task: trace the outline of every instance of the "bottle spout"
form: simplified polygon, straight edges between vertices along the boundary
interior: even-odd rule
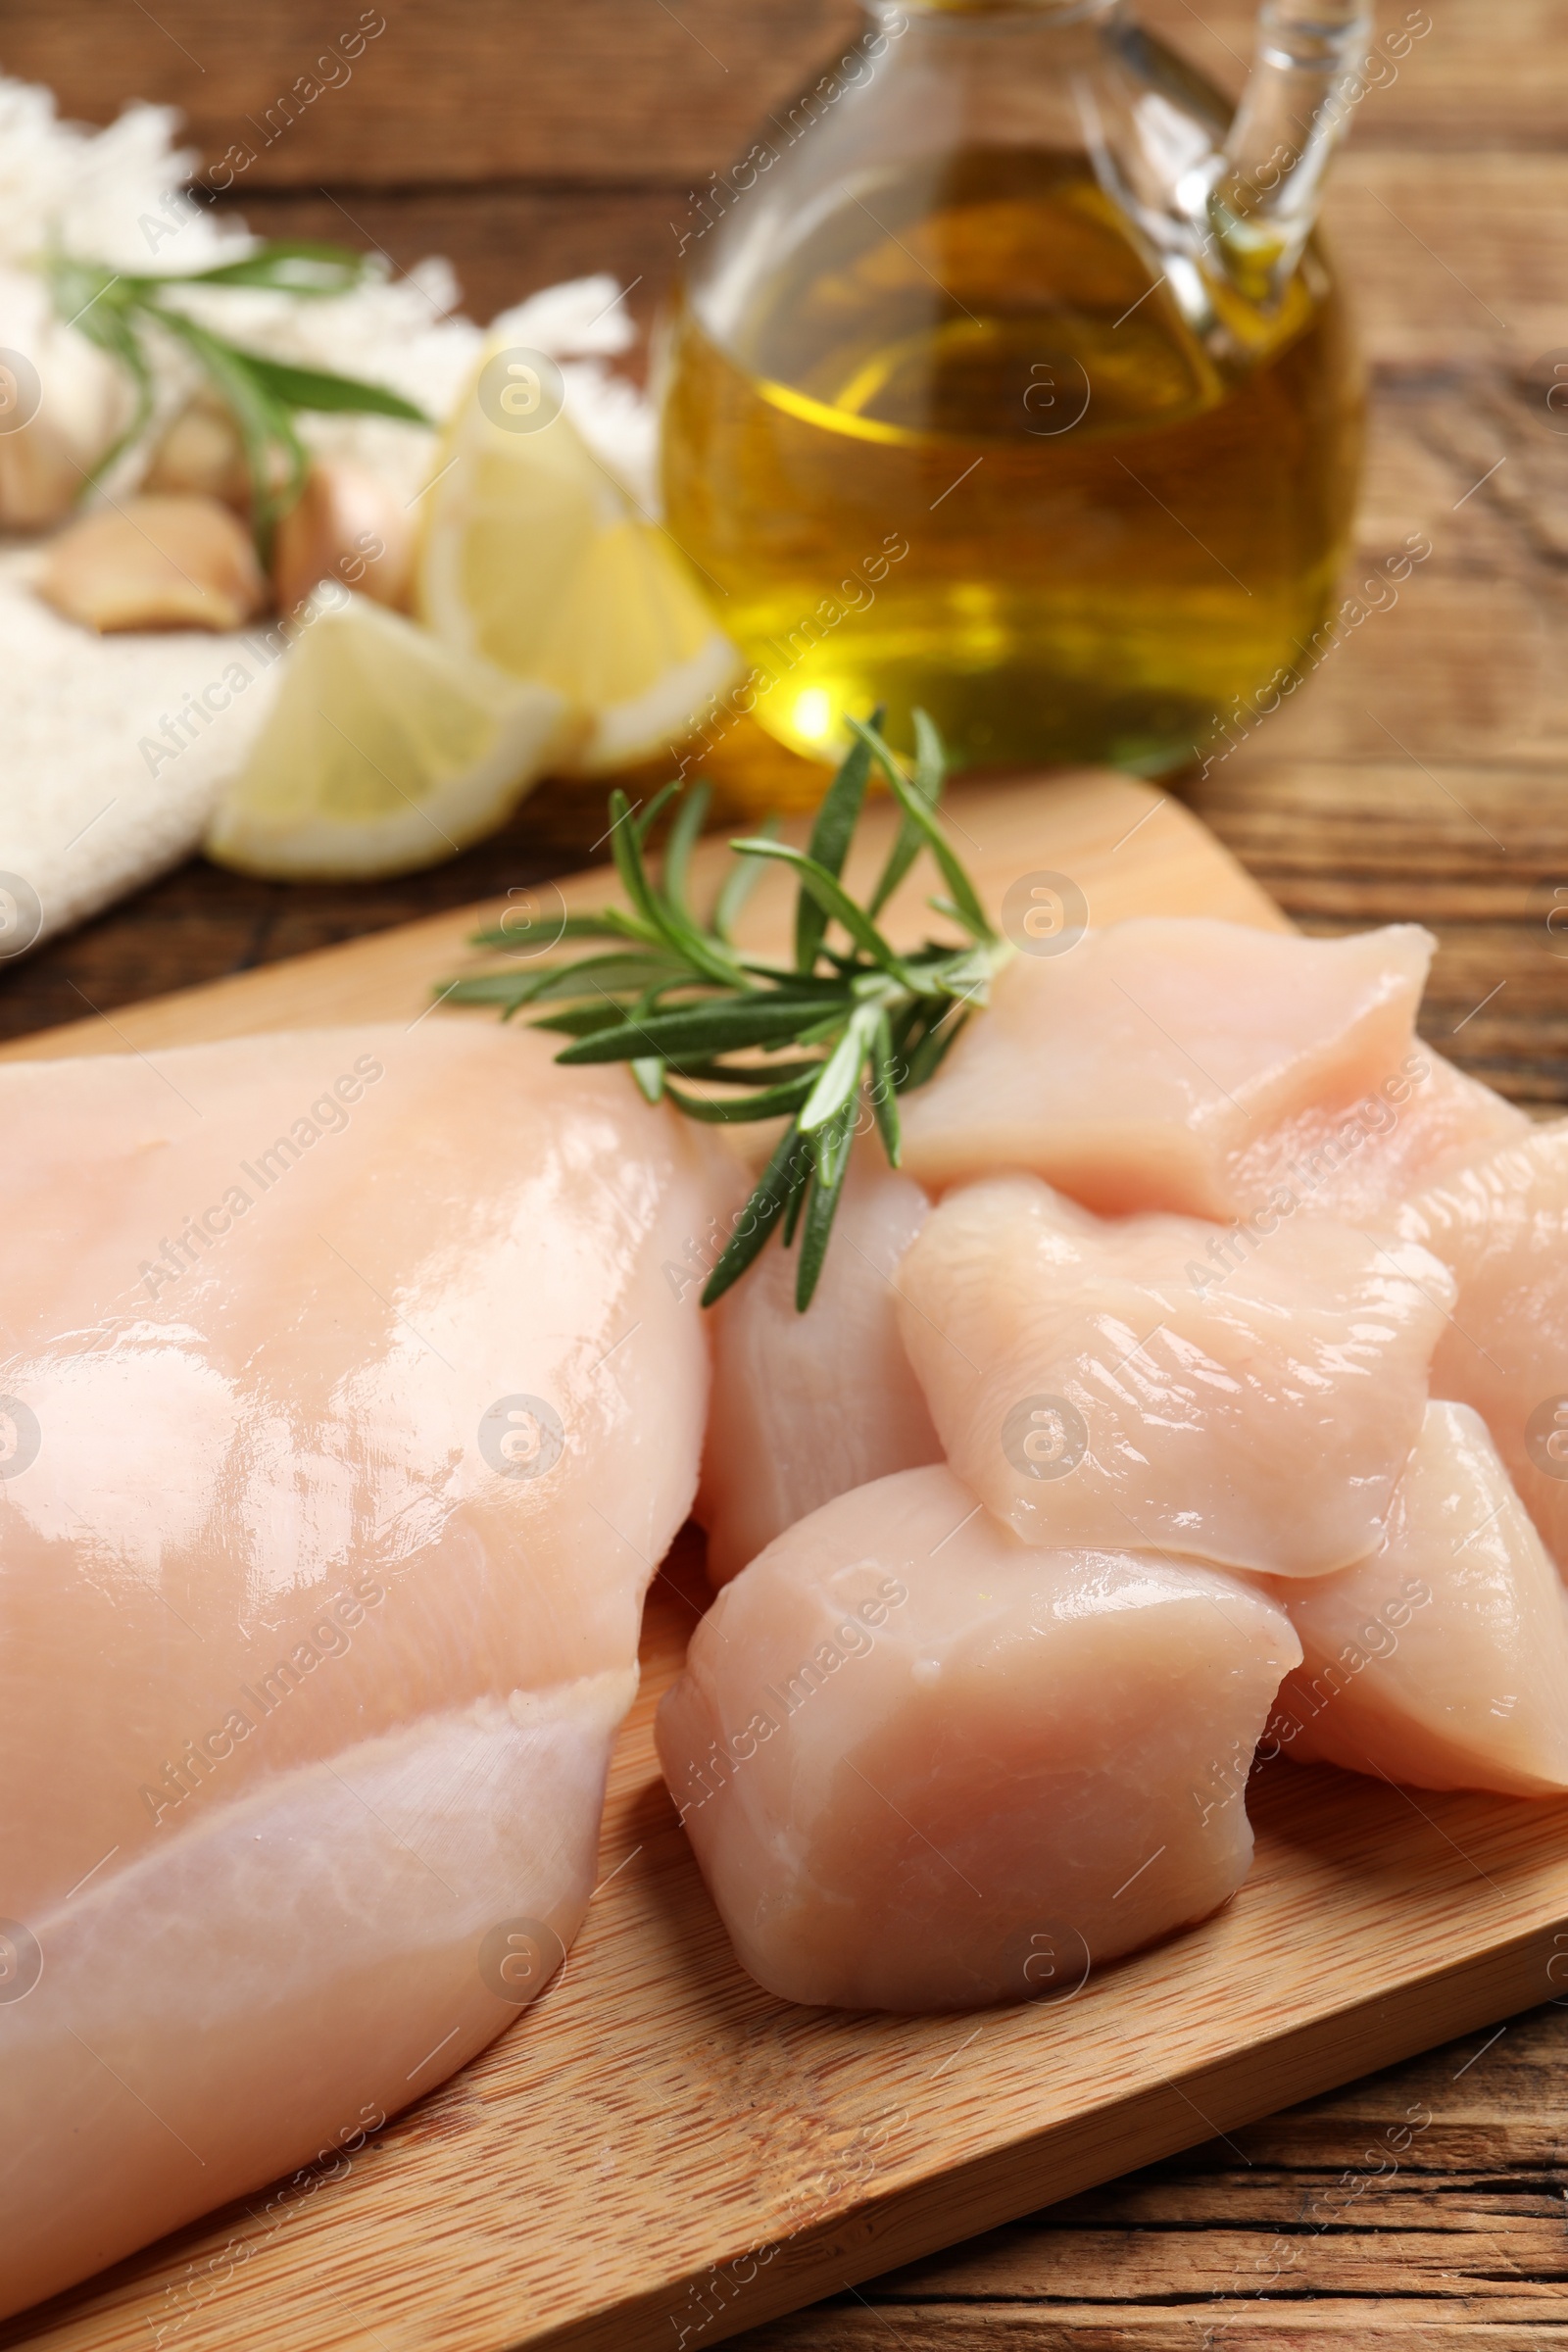
[[[1314,226],[1327,167],[1362,94],[1372,31],[1372,0],[1262,0],[1252,74],[1233,114],[1175,55],[1143,35],[1127,7],[1110,0],[1103,71],[1077,79],[1078,110],[1097,175],[1156,263],[1191,328],[1221,367],[1250,366],[1273,346],[1287,318],[1302,253]]]
[[[1221,155],[1216,157],[1198,212],[1221,272],[1250,304],[1268,309],[1282,297],[1315,223],[1327,167],[1365,85],[1362,77],[1372,31],[1370,0],[1263,0],[1253,66]]]

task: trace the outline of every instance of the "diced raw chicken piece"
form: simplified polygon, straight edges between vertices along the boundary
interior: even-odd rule
[[[643,1105],[621,1073],[557,1070],[543,1041],[478,1024],[431,1021],[1,1069],[0,1760],[0,2075],[10,2126],[0,2137],[0,2308],[15,2309],[342,2140],[440,2082],[518,2014],[575,1932],[590,1894],[609,1741],[634,1690],[642,1591],[693,1496],[709,1377],[699,1310],[661,1272],[691,1232],[733,1203],[735,1176],[677,1116]]]
[[[1321,1760],[1430,1788],[1480,1788],[1537,1796],[1568,1788],[1568,1597],[1478,1415],[1463,1404],[1434,1402],[1394,1498],[1386,1541],[1376,1556],[1331,1577],[1307,1583],[1271,1580],[1268,1588],[1291,1618],[1303,1644],[1303,1662],[1282,1688],[1271,1735],[1298,1761]]]
[[[1260,1136],[1232,1161],[1228,1174],[1234,1215],[1245,1220],[1259,1210],[1286,1205],[1362,1227],[1386,1226],[1405,1198],[1530,1132],[1529,1117],[1491,1089],[1460,1071],[1430,1048],[1419,1044],[1396,1070],[1350,1105],[1314,1104]]]
[[[968,2007],[1072,1990],[1095,1966],[1211,1913],[1243,1882],[1252,1849],[1243,1796],[1253,1750],[1281,1677],[1300,1656],[1287,1617],[1262,1594],[1212,1569],[1121,1550],[1042,1551],[1019,1544],[944,1467],[911,1470],[841,1496],[788,1531],[723,1591],[694,1635],[684,1674],[662,1703],[657,1734],[663,1771],[739,1958],[768,1990],[801,2002],[907,2011]]]
[[[1296,1576],[1324,1575],[1374,1550],[1395,1484],[1420,1429],[1430,1358],[1453,1293],[1444,1267],[1418,1247],[1377,1240],[1327,1220],[1283,1220],[1244,1249],[1235,1232],[1164,1214],[1102,1222],[1031,1177],[1011,1176],[954,1193],[934,1210],[900,1271],[903,1335],[954,1471],[1032,1544],[1168,1547],[1225,1565]]]
[[[905,1167],[931,1190],[1005,1168],[1027,1169],[1102,1213],[1158,1208],[1225,1219],[1237,1211],[1228,1166],[1265,1132],[1326,1102],[1347,1105],[1385,1081],[1411,1052],[1414,1018],[1434,943],[1427,931],[1406,924],[1339,940],[1313,940],[1202,918],[1140,918],[1086,935],[1063,954],[1016,956],[998,977],[986,1018],[970,1022],[932,1082],[909,1095],[904,1114]]]
[[[898,1330],[894,1270],[925,1219],[929,1204],[917,1186],[858,1151],[835,1220],[831,1264],[806,1315],[795,1309],[796,1253],[771,1247],[713,1311],[714,1383],[696,1515],[708,1530],[708,1574],[716,1588],[735,1575],[783,1530],[838,1494],[891,1473],[940,1460],[942,1450]]]
[[[1415,1197],[1398,1215],[1398,1232],[1441,1257],[1458,1279],[1458,1297],[1433,1361],[1433,1395],[1468,1403],[1481,1413],[1527,1509],[1561,1570],[1568,1575],[1568,1120],[1533,1130],[1525,1140],[1472,1164]]]

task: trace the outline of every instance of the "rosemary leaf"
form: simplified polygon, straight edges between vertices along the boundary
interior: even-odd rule
[[[923,835],[925,845],[936,859],[967,928],[976,939],[993,942],[997,937],[961,865],[950,848],[929,803],[909,785],[893,754],[880,737],[858,721],[851,720],[849,725],[869,744],[906,816]]]
[[[814,1179],[814,1164],[808,1158],[805,1174],[790,1196],[780,1238],[782,1248],[787,1250],[793,1247],[802,1213],[808,1203]]]
[[[789,1061],[775,1060],[764,1064],[682,1059],[670,1061],[670,1074],[685,1081],[704,1082],[734,1087],[772,1088],[800,1078],[814,1082],[822,1067],[821,1060],[814,1058]]]
[[[607,909],[596,915],[568,915],[556,933],[549,952],[566,941],[580,939],[620,938],[647,940],[650,935],[631,917],[617,909]],[[521,934],[508,927],[504,918],[500,924],[470,935],[469,945],[509,950],[515,954],[523,944]]]
[[[712,918],[712,929],[725,943],[731,940],[734,926],[748,899],[766,868],[766,858],[761,855],[739,855],[719,893]],[[769,844],[778,836],[779,824],[777,817],[770,815],[759,829],[756,838]]]
[[[642,921],[658,939],[704,976],[731,986],[742,977],[733,954],[719,941],[707,939],[696,924],[656,888],[646,866],[645,845],[648,830],[679,788],[673,782],[657,794],[639,821],[634,821],[625,794],[617,788],[611,798],[612,855],[623,886]]]
[[[885,1007],[879,1007],[871,1059],[871,1103],[886,1156],[891,1166],[896,1169],[902,1164],[902,1128],[897,1097],[900,1064],[895,1050],[891,1024]]]
[[[640,839],[635,826],[632,805],[623,790],[617,787],[611,792],[609,807],[611,821],[609,836],[612,857],[621,884],[638,917],[655,934],[662,934],[662,919],[642,857]]]
[[[504,1008],[509,1015],[529,1002],[529,976],[508,973],[470,975],[455,981],[444,991],[443,1002],[455,1004],[491,1005]]]
[[[609,1028],[561,1054],[561,1060],[575,1065],[634,1057],[651,1052],[672,1058],[720,1054],[771,1043],[791,1043],[802,1029],[801,1008],[797,1003],[780,1004],[760,993],[735,1002],[652,1014],[644,1020]]]
[[[812,1158],[792,1121],[778,1145],[762,1176],[737,1219],[730,1240],[711,1272],[702,1295],[703,1306],[711,1306],[742,1275],[764,1247],[780,1211],[806,1182]]]
[[[623,1026],[626,1008],[613,1000],[605,1000],[597,1004],[591,1004],[536,1017],[529,1026],[578,1039],[588,1038],[599,1032]],[[633,1052],[621,1051],[610,1058],[628,1060],[641,1057]],[[640,1042],[639,1032],[630,1031],[634,1041]]]
[[[270,240],[244,258],[179,278],[154,276],[137,281],[148,286],[192,283],[282,291],[309,298],[327,298],[355,290],[370,274],[369,258],[334,244],[306,240]]]
[[[324,369],[278,362],[254,351],[230,344],[227,350],[244,365],[251,376],[283,408],[320,413],[351,413],[378,415],[430,427],[434,422],[422,409],[386,387]]]
[[[665,956],[626,952],[586,957],[573,964],[548,967],[527,977],[528,1002],[561,995],[591,996],[645,989],[666,981],[686,979],[680,967]]]
[[[640,851],[646,851],[653,829],[664,808],[677,795],[680,788],[678,780],[671,780],[660,789],[646,805],[634,805],[628,812],[631,828]],[[642,813],[635,812],[640,806]]]
[[[178,312],[158,310],[159,322],[192,351],[228,406],[240,434],[251,483],[253,524],[261,552],[269,554],[273,526],[302,490],[309,461],[286,409],[260,381],[235,348]],[[288,477],[281,493],[272,481],[274,452],[282,457]]]
[[[858,1091],[867,1055],[872,1049],[882,1015],[880,1006],[859,1006],[851,1017],[840,1040],[821,1066],[820,1073],[798,1121],[803,1134],[811,1134],[835,1120]]]
[[[691,853],[702,829],[711,796],[707,785],[699,785],[687,798],[672,826],[663,857],[662,887],[666,904],[689,924],[696,925],[688,901],[687,886]]]
[[[869,745],[858,739],[839,768],[820,805],[808,843],[808,856],[835,880],[842,874],[849,846],[860,813],[872,762]],[[827,927],[827,911],[818,900],[801,897],[796,913],[795,961],[797,970],[805,975],[813,971]],[[871,725],[879,726],[883,712],[874,712]]]
[[[908,873],[919,855],[924,839],[921,828],[905,812],[893,849],[868,904],[869,914],[876,916]],[[934,813],[943,792],[944,772],[940,738],[922,710],[915,713],[919,751],[911,786]],[[938,753],[934,764],[927,757],[927,744],[934,741]]]
[[[87,475],[82,488],[92,488],[106,476],[122,453],[140,436],[151,418],[154,403],[154,384],[150,367],[122,313],[110,307],[101,311],[89,306],[74,321],[94,344],[124,366],[132,380],[134,395],[132,414],[124,429],[99,459]]]
[[[947,769],[945,750],[939,730],[924,709],[916,709],[912,714],[916,745],[916,757],[912,785],[929,808],[935,808],[941,797]],[[880,721],[874,713],[870,725],[880,733]]]
[[[950,1013],[926,1029],[917,1040],[907,1057],[908,1075],[905,1082],[906,1088],[912,1089],[927,1083],[934,1074],[964,1024],[967,1014],[950,1009]]]
[[[797,1080],[759,1090],[741,1100],[687,1096],[670,1084],[667,1089],[670,1098],[685,1114],[703,1123],[721,1124],[747,1123],[774,1116],[792,1115],[801,1109],[810,1090],[811,1080]]]
[[[802,887],[827,915],[838,919],[856,943],[889,972],[903,978],[905,964],[868,917],[832,875],[808,856],[782,843],[763,842],[757,836],[730,845],[740,854],[770,858],[789,866],[798,876]]]
[[[808,1311],[819,1280],[850,1161],[855,1106],[852,1102],[840,1115],[836,1122],[817,1136],[812,1187],[802,1229],[795,1298],[798,1313]]]
[[[782,842],[773,823],[730,844],[736,861],[706,924],[691,907],[691,858],[710,803],[704,787],[679,802],[657,876],[648,862],[653,830],[679,789],[671,785],[636,811],[618,789],[611,798],[611,840],[629,909],[570,918],[548,953],[567,939],[628,943],[531,969],[465,976],[449,993],[460,1002],[495,1004],[509,1016],[527,1006],[533,1024],[570,1039],[557,1058],[572,1066],[625,1061],[646,1098],[711,1126],[784,1118],[788,1123],[702,1294],[710,1305],[742,1275],[776,1231],[786,1249],[799,1239],[795,1302],[805,1312],[820,1281],[866,1097],[889,1163],[902,1155],[898,1095],[931,1076],[1013,950],[997,935],[937,820],[945,767],[939,735],[921,712],[912,773],[906,775],[875,724],[855,724],[856,743],[831,785],[805,851]],[[899,955],[873,917],[921,854],[933,856],[947,889],[933,904],[969,935],[966,946],[932,942]],[[795,875],[794,968],[738,952],[732,930],[746,895],[769,863]],[[901,812],[898,833],[869,906],[857,902],[842,881],[874,760],[883,766]],[[516,945],[504,925],[481,934],[477,944],[500,949]]]

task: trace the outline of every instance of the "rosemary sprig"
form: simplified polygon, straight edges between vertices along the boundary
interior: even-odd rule
[[[117,272],[102,263],[55,252],[42,265],[56,313],[125,367],[135,390],[134,412],[124,431],[95,466],[84,487],[96,483],[148,423],[154,401],[154,373],[146,339],[149,328],[178,342],[194,357],[236,422],[251,482],[253,530],[265,559],[276,521],[294,504],[304,484],[309,459],[293,422],[296,412],[375,414],[428,426],[431,420],[417,406],[382,386],[332,371],[278,362],[204,327],[171,296],[189,286],[239,287],[319,299],[347,293],[364,283],[372,270],[369,258],[330,244],[308,241],[267,241],[238,260],[197,272]]]
[[[542,1006],[531,1024],[571,1038],[557,1059],[574,1065],[624,1060],[648,1101],[667,1099],[689,1117],[713,1124],[786,1117],[788,1125],[706,1284],[702,1303],[714,1304],[778,1231],[786,1248],[801,1241],[795,1304],[805,1312],[820,1276],[857,1132],[868,1103],[890,1163],[901,1161],[899,1095],[928,1080],[1013,949],[992,927],[937,818],[947,762],[939,733],[924,712],[915,713],[917,758],[906,774],[873,721],[851,721],[856,740],[821,803],[806,852],[782,844],[772,823],[729,844],[737,858],[706,921],[691,907],[689,860],[710,802],[706,785],[679,799],[657,879],[647,862],[652,828],[682,788],[670,783],[637,816],[619,789],[611,796],[612,845],[629,907],[567,919],[556,949],[584,940],[614,943],[607,951],[462,979],[441,992],[447,1002],[497,1005],[505,1018]],[[793,964],[787,968],[746,955],[734,945],[734,925],[747,895],[770,861],[798,877]],[[904,955],[883,934],[875,919],[923,851],[935,859],[947,892],[927,903],[968,936],[960,948],[932,942]],[[874,891],[862,906],[841,883],[873,765],[880,767],[902,811],[902,824]],[[516,947],[504,927],[476,934],[477,947]]]

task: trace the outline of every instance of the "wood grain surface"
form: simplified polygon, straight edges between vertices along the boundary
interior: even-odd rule
[[[567,8],[506,0],[469,0],[459,16],[439,0],[276,0],[263,10],[234,10],[208,0],[160,0],[156,11],[92,0],[51,10],[10,0],[0,9],[0,51],[7,73],[49,82],[73,115],[107,121],[130,95],[180,106],[208,168],[237,144],[257,150],[240,178],[249,190],[337,185],[425,187],[504,181],[597,186],[670,183],[723,165],[755,135],[758,123],[861,28],[865,19],[852,0],[576,0]],[[1461,151],[1487,145],[1549,151],[1558,144],[1568,102],[1568,66],[1555,0],[1513,0],[1506,12],[1481,0],[1424,0],[1435,28],[1390,86],[1370,92],[1355,139]],[[1234,85],[1252,43],[1250,0],[1146,0],[1140,13],[1219,80]],[[336,84],[293,112],[278,105],[302,75]],[[1384,12],[1384,30],[1397,30],[1408,14],[1402,3]],[[354,56],[342,37],[381,21]],[[320,64],[335,52],[349,70]]]
[[[1444,1050],[1534,1108],[1568,1104],[1568,975],[1550,916],[1568,890],[1564,604],[1568,565],[1568,444],[1545,410],[1541,359],[1568,346],[1568,13],[1563,0],[1429,0],[1433,29],[1357,111],[1327,215],[1373,367],[1373,437],[1356,552],[1367,567],[1419,528],[1435,549],[1389,611],[1353,629],[1300,696],[1208,770],[1175,784],[1298,923],[1321,931],[1414,915],[1441,940],[1424,1026]],[[462,13],[391,0],[347,87],[328,93],[270,146],[247,128],[360,9],[289,4],[240,13],[210,0],[71,0],[50,10],[0,0],[0,64],[59,87],[69,112],[105,122],[132,92],[184,107],[209,163],[242,139],[258,149],[229,195],[264,231],[303,230],[381,245],[403,266],[433,250],[452,256],[478,317],[564,274],[618,270],[644,321],[667,281],[691,191],[858,19],[848,0],[476,1]],[[1568,2342],[1568,2139],[1563,2015],[1543,2011],[1470,2063],[1492,2027],[1454,2049],[1225,2140],[760,2332],[754,2342],[823,2352],[901,2343],[914,2352],[1051,2346],[1053,2352],[1249,2352],[1366,2341],[1385,2352],[1519,2352]],[[597,802],[537,801],[500,838],[440,872],[358,891],[270,887],[193,864],[0,979],[0,1034],[14,1036],[248,968],[538,881],[581,859],[603,825]],[[1247,0],[1146,0],[1141,12],[1229,88],[1250,44]],[[1436,2120],[1390,2175],[1365,2160],[1387,2117],[1420,2097]],[[201,2280],[184,2287],[182,2340],[203,2344]],[[1403,0],[1383,0],[1384,30],[1405,19]]]
[[[733,2340],[736,2352],[1326,2352],[1344,2345],[1381,2352],[1545,2352],[1568,2341],[1568,2240],[1562,2184],[1568,2152],[1568,2013],[1549,2005],[1449,2043],[1409,2063],[1226,2135],[1113,2186],[1065,2200],[1047,2211]]]
[[[1249,1791],[1258,1857],[1239,1896],[1203,1926],[1102,1972],[1078,1974],[1066,1929],[1056,1996],[976,2017],[894,2018],[799,2009],[763,1993],[736,1964],[656,1768],[651,1716],[707,1596],[695,1539],[658,1576],[644,1635],[644,1689],[615,1753],[604,1827],[600,1897],[561,1978],[489,2052],[387,2128],[341,2172],[308,2172],[176,2234],[0,2333],[56,2352],[119,2352],[182,2335],[217,2352],[266,2339],[292,2352],[638,2352],[715,2341],[1058,2198],[1550,1993],[1568,1971],[1568,1801],[1533,1805],[1467,1792],[1441,1796],[1277,1761]],[[948,822],[992,911],[1019,876],[1048,869],[1075,880],[1097,924],[1138,913],[1212,913],[1272,926],[1282,918],[1252,881],[1174,799],[1105,770],[956,788]],[[491,907],[455,912],[216,984],[7,1049],[10,1054],[133,1051],[157,1069],[168,1047],[271,1028],[371,1019],[460,1019],[430,998]],[[568,909],[602,903],[611,886],[603,871],[544,892],[523,909],[528,949]],[[792,893],[780,874],[757,892],[744,929],[764,953],[783,945]],[[870,810],[847,876],[863,892],[893,838],[894,810]],[[885,915],[896,941],[922,935],[926,879],[911,875]],[[1389,2121],[1396,2161],[1431,2127],[1413,2114]],[[702,848],[695,887],[709,888],[723,852]]]
[[[442,980],[498,959],[467,947],[475,929],[507,920],[519,939],[519,960],[545,952],[559,934],[559,917],[623,899],[612,867],[602,864],[481,904],[458,906],[423,920],[122,1009],[112,1019],[95,1011],[67,1027],[15,1040],[0,1053],[8,1060],[137,1051],[274,1030],[377,1020],[414,1022],[437,1009]],[[1065,873],[1082,891],[1095,924],[1146,913],[1201,913],[1267,927],[1283,925],[1279,909],[1239,864],[1176,800],[1110,769],[1058,769],[1042,776],[956,783],[943,804],[952,838],[986,904],[998,910],[1010,884],[1034,869]],[[760,954],[786,956],[791,950],[795,890],[788,874],[779,868],[760,878],[736,935]],[[896,832],[896,809],[887,797],[868,802],[843,872],[848,889],[868,899]],[[922,858],[889,902],[883,921],[896,944],[914,945],[934,928],[926,906],[933,870]],[[710,889],[731,862],[724,841],[710,835],[693,854],[693,889]],[[804,844],[811,821],[807,815],[787,822],[784,838]]]

